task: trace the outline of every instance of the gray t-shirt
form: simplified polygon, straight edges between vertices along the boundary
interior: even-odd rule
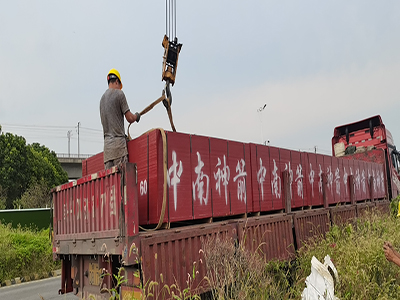
[[[115,89],[108,89],[103,95],[100,101],[100,114],[104,137],[104,162],[117,159],[128,154],[126,144],[124,125],[124,115],[129,109],[126,98],[122,90]]]

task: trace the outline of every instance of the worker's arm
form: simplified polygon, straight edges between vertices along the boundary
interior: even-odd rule
[[[134,115],[130,110],[126,112],[125,115],[126,120],[130,123],[132,123],[136,121],[137,122],[139,122],[140,119],[140,115],[137,111]]]
[[[395,250],[391,244],[392,243],[385,241],[383,247],[385,256],[387,260],[394,263],[398,266],[400,267],[400,254]]]

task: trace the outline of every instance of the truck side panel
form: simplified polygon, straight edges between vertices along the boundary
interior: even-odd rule
[[[245,161],[245,149],[243,143],[228,141],[228,164],[230,169],[231,175],[229,187],[229,193],[231,201],[231,215],[245,214],[247,211],[248,196],[247,187],[247,183],[251,178],[250,165],[249,160]],[[251,189],[249,189],[249,194],[251,194]],[[248,173],[247,168],[249,171]]]
[[[54,210],[53,214],[54,248],[54,254],[97,254],[105,251],[104,246],[110,254],[121,254],[124,243],[122,238],[138,234],[139,230],[136,175],[136,166],[132,164],[126,164],[99,173],[95,176],[90,176],[79,182],[64,184],[53,191],[53,200]]]
[[[193,205],[193,218],[196,219],[211,218],[212,216],[211,182],[211,172],[210,161],[209,140],[207,137],[197,136],[191,136],[191,174]]]
[[[169,222],[175,222],[193,219],[193,207],[191,173],[190,144],[190,136],[186,134],[171,132],[167,132],[168,164],[167,178],[168,190],[168,202]],[[160,177],[163,178],[162,174]]]

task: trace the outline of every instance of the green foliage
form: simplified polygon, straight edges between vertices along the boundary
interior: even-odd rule
[[[22,137],[8,133],[0,134],[0,185],[7,190],[7,207],[12,208],[12,201],[20,197],[22,193],[29,185],[32,173],[30,169],[30,165],[28,157],[28,150],[25,139]]]
[[[391,203],[390,204],[390,209],[391,215],[396,216],[399,214],[399,208],[400,196],[399,194],[396,198],[392,199]]]
[[[29,148],[31,152],[33,164],[32,165],[33,178],[34,178],[36,182],[45,183],[49,189],[57,185],[59,185],[68,181],[68,174],[62,168],[54,151],[51,151],[46,147],[37,143],[33,143]]]
[[[38,183],[46,185],[48,189],[68,181],[68,175],[62,168],[56,156],[55,152],[50,150],[44,146],[35,143],[27,146],[25,138],[9,133],[2,133],[0,136],[0,185],[6,193],[6,208],[12,208],[15,200],[20,198],[29,187],[34,188]]]
[[[102,276],[102,277],[107,276],[111,276],[115,282],[114,287],[109,289],[107,288],[102,288],[101,291],[103,293],[107,293],[110,295],[109,300],[117,300],[121,299],[119,293],[118,294],[119,289],[122,285],[123,284],[127,282],[127,281],[122,274],[122,272],[125,272],[124,268],[122,267],[118,269],[118,273],[113,275],[107,273],[103,275]]]
[[[31,276],[34,274],[44,275],[55,269],[59,268],[59,263],[53,262],[52,247],[49,237],[49,230],[34,231],[20,228],[14,229],[9,225],[0,224],[0,281],[1,282],[7,279],[18,277]]]
[[[340,299],[400,299],[399,287],[400,281],[400,268],[386,260],[382,249],[384,241],[388,240],[393,244],[395,248],[399,249],[400,245],[400,221],[398,218],[381,215],[374,213],[370,213],[355,223],[342,227],[333,226],[325,239],[317,243],[309,243],[299,251],[298,258],[298,265],[302,267],[297,269],[298,284],[302,289],[305,287],[304,282],[305,277],[309,275],[311,266],[311,259],[313,255],[322,262],[327,253],[331,258],[337,269],[339,276],[339,282],[335,288],[335,295]],[[302,292],[298,289],[297,293]]]
[[[2,187],[0,184],[0,210],[6,209],[6,201],[7,197],[6,192]]]
[[[19,200],[14,202],[14,208],[18,208],[19,204],[22,208],[28,209],[26,208],[43,208],[50,207],[52,200],[51,196],[50,191],[46,183],[45,183],[43,179],[40,183],[32,183],[28,189],[24,193]]]

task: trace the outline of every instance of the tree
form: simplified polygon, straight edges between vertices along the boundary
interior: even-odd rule
[[[35,162],[32,166],[33,177],[35,181],[41,184],[46,184],[49,189],[55,186],[59,185],[68,181],[68,175],[66,171],[62,168],[60,163],[54,151],[51,151],[46,147],[37,143],[33,143],[30,147],[30,151],[32,156],[32,162]]]
[[[32,190],[38,183],[45,186],[49,189],[68,181],[68,175],[62,168],[58,160],[54,151],[50,151],[48,148],[37,143],[27,146],[25,138],[9,133],[0,133],[0,185],[6,193],[6,204],[7,208],[12,208],[15,200],[20,198],[31,186]]]
[[[40,182],[33,182],[25,192],[24,192],[19,201],[15,201],[14,203],[21,205],[22,208],[41,208],[50,207],[52,198],[51,199],[51,194],[46,182],[42,181]]]
[[[25,139],[22,137],[14,135],[10,133],[0,134],[0,185],[6,190],[7,196],[7,208],[12,208],[12,201],[19,198],[29,185],[32,173],[28,159],[28,150]]]
[[[2,210],[6,208],[6,201],[7,197],[6,196],[6,192],[2,187],[1,185],[0,187],[0,210]],[[0,128],[1,130],[1,126]]]

